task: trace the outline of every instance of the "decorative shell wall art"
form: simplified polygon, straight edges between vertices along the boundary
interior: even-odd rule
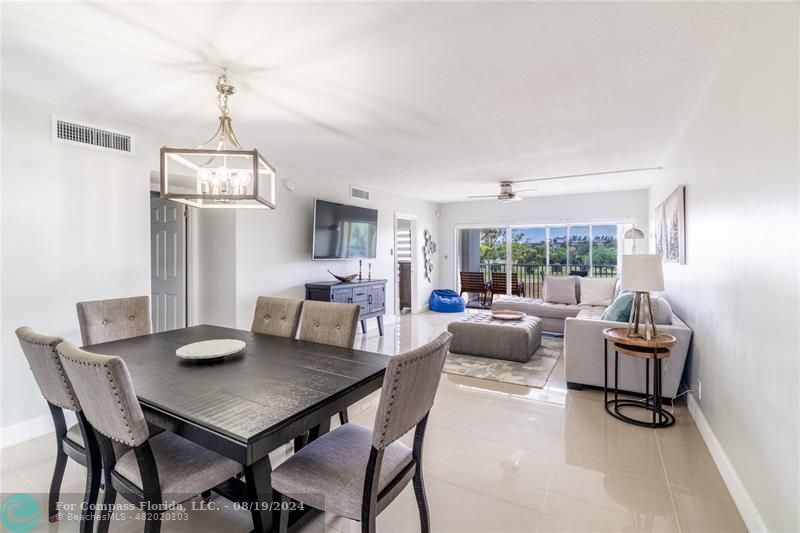
[[[424,260],[424,269],[425,277],[428,282],[432,282],[432,274],[434,269],[433,260],[433,254],[435,254],[437,249],[437,245],[432,239],[431,233],[428,229],[424,229],[424,236],[423,252]]]

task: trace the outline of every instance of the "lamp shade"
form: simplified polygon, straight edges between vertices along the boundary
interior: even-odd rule
[[[664,290],[662,259],[660,255],[650,254],[642,255],[623,255],[621,282],[621,290],[645,292],[655,292]]]

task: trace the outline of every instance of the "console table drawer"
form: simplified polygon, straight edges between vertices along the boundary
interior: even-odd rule
[[[349,303],[353,301],[353,290],[348,288],[338,289],[331,291],[330,296],[331,301],[342,303]]]
[[[368,300],[369,295],[371,290],[367,287],[360,287],[352,290],[352,295],[353,301]]]

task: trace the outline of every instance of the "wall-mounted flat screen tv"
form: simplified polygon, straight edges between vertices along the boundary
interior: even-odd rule
[[[376,258],[377,230],[378,210],[315,199],[314,210],[313,260],[370,259]]]

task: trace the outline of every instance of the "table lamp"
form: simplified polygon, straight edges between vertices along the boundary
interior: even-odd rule
[[[651,339],[657,335],[650,297],[650,292],[664,291],[663,271],[661,255],[644,254],[642,255],[624,255],[622,264],[621,285],[621,291],[634,291],[633,304],[628,325],[628,336]],[[652,329],[652,338],[648,328],[648,324]],[[642,316],[644,311],[646,317]],[[644,305],[646,308],[643,312]]]

